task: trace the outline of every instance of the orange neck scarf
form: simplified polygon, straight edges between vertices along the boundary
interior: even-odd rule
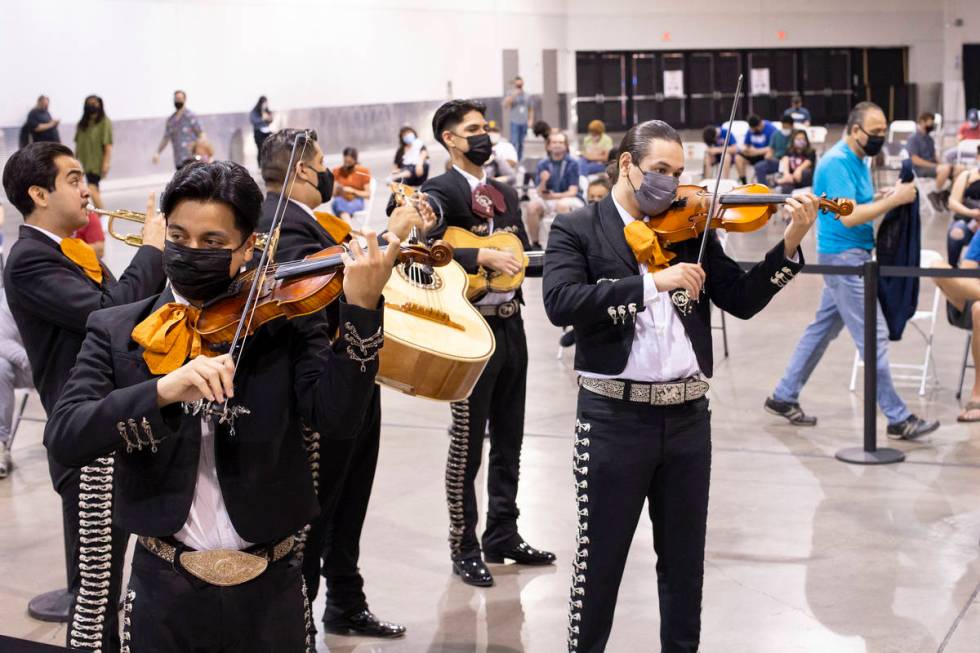
[[[647,223],[641,220],[635,220],[624,226],[624,235],[638,262],[647,265],[650,271],[655,271],[666,269],[676,254],[672,252],[665,252],[661,247],[656,234]]]
[[[60,250],[66,257],[80,267],[86,275],[97,284],[101,286],[103,279],[103,270],[94,249],[88,244],[80,239],[76,238],[62,238],[60,245]]]
[[[144,348],[143,357],[151,373],[155,375],[167,374],[181,367],[186,361],[202,354],[210,356],[215,355],[207,349],[202,349],[200,335],[195,328],[200,311],[197,307],[171,302],[159,308],[136,326],[132,332],[132,339]]]

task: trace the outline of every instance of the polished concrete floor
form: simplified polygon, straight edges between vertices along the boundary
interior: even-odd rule
[[[897,445],[909,456],[905,463],[882,467],[851,466],[834,460],[835,451],[861,442],[862,396],[847,390],[854,348],[846,334],[832,344],[802,396],[805,409],[821,418],[817,428],[796,428],[761,411],[762,402],[775,384],[800,333],[812,317],[822,283],[818,276],[801,276],[780,293],[765,312],[748,322],[727,319],[730,357],[722,359],[720,332],[716,337],[717,367],[712,386],[714,461],[707,547],[702,650],[711,653],[978,653],[980,643],[980,426],[957,424],[956,390],[965,335],[940,319],[936,326],[935,362],[939,380],[921,399],[911,387],[900,391],[915,412],[944,422],[930,443]],[[548,568],[493,567],[498,584],[489,590],[466,587],[450,574],[443,479],[448,406],[384,390],[382,448],[375,489],[362,543],[362,567],[372,609],[383,618],[407,624],[408,636],[395,642],[321,636],[317,649],[337,653],[447,653],[563,650],[576,521],[570,465],[576,389],[570,351],[556,360],[558,329],[548,323],[541,304],[540,279],[527,282],[526,322],[531,355],[520,497],[522,534],[534,545],[556,551],[559,563]],[[23,422],[13,451],[18,468],[0,484],[0,633],[46,642],[63,642],[64,628],[30,620],[25,609],[30,596],[63,584],[59,502],[49,483],[39,422]],[[644,515],[634,539],[608,650],[614,652],[657,651],[657,598],[650,523]],[[781,232],[777,225],[729,241],[737,258],[753,261]],[[921,356],[923,343],[911,329],[892,349],[892,362],[913,362]],[[925,245],[941,249],[945,218],[939,216],[925,224]],[[137,191],[108,198],[112,206],[139,206]],[[128,252],[112,243],[108,257],[116,268]],[[922,292],[923,306],[932,302],[932,285],[926,282]],[[38,401],[31,400],[28,415],[42,417]],[[879,436],[884,447],[884,422],[879,415]]]

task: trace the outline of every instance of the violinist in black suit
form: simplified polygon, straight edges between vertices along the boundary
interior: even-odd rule
[[[160,292],[164,283],[162,260],[164,225],[151,194],[142,234],[143,244],[118,282],[89,245],[71,235],[88,223],[89,194],[82,167],[69,148],[56,143],[34,143],[13,154],[4,166],[3,183],[7,196],[26,219],[5,263],[4,282],[9,306],[22,337],[44,410],[51,415],[84,339],[86,320],[94,310],[135,301]],[[75,598],[67,642],[99,643],[103,651],[119,651],[116,605],[120,594],[122,562],[112,567],[96,559],[109,553],[111,547],[124,551],[128,536],[113,528],[101,505],[111,499],[112,469],[91,459],[82,462],[94,464],[82,470],[62,465],[48,452],[49,469],[54,487],[61,497],[69,599]],[[68,621],[68,607],[41,606],[56,613],[65,610],[63,620]],[[79,568],[80,555],[85,557],[87,570]],[[80,505],[80,484],[87,486]],[[82,529],[79,512],[89,524]]]
[[[528,565],[552,564],[556,556],[528,545],[517,531],[517,496],[521,448],[523,440],[528,355],[521,309],[522,295],[520,289],[510,293],[491,292],[474,303],[493,330],[497,346],[469,399],[452,403],[451,441],[446,470],[446,486],[450,520],[450,543],[454,572],[470,585],[491,586],[494,578],[484,562],[503,563],[507,558]],[[518,235],[526,250],[529,246],[515,189],[487,177],[482,166],[492,154],[484,105],[476,101],[454,100],[441,105],[433,119],[433,134],[449,152],[454,167],[421,186],[435,212],[443,216],[443,222],[427,235],[437,239],[448,226],[461,227],[481,236],[504,230]],[[470,274],[482,267],[510,274],[518,273],[522,264],[510,253],[487,248],[456,248],[454,257]],[[478,516],[474,483],[481,462],[483,442],[488,424],[490,437],[489,468],[487,472],[488,500],[487,520],[481,542],[476,535]]]
[[[370,389],[370,401],[361,421],[331,438],[305,426],[303,430],[321,510],[305,532],[303,567],[308,597],[312,604],[318,593],[321,572],[325,579],[326,605],[322,621],[326,631],[333,634],[384,637],[399,637],[405,633],[404,626],[381,620],[370,611],[363,588],[364,582],[358,567],[361,535],[368,507],[379,454],[381,417],[380,390],[376,385]],[[324,155],[314,130],[284,129],[265,139],[260,155],[260,167],[267,191],[259,227],[260,232],[269,232],[278,203],[285,201],[285,214],[281,225],[277,254],[279,261],[300,259],[324,249],[348,242],[351,234],[351,225],[338,217],[313,210],[331,200],[333,189],[333,175],[324,163]],[[403,207],[392,214],[388,230],[404,241],[412,226],[422,226],[419,213],[410,207]],[[306,133],[310,136],[306,149],[300,148],[294,171],[287,170],[296,136]],[[338,303],[333,303],[324,310],[330,334],[335,334],[339,326]],[[281,196],[288,171],[290,180],[286,199]]]
[[[571,653],[596,653],[604,650],[612,625],[619,585],[634,532],[645,500],[653,523],[661,617],[661,650],[665,653],[692,653],[698,650],[710,463],[710,414],[706,393],[713,366],[709,302],[743,320],[754,316],[803,267],[799,244],[816,219],[818,200],[812,196],[786,202],[791,221],[782,239],[747,273],[726,255],[715,235],[710,233],[704,260],[698,265],[699,238],[685,241],[669,249],[661,248],[646,218],[659,215],[671,206],[685,162],[681,142],[675,130],[662,121],[649,121],[630,128],[621,142],[613,192],[597,204],[556,218],[549,236],[544,273],[544,301],[548,316],[556,326],[574,326],[577,340],[575,367],[580,375],[573,465],[576,484],[579,526],[571,592],[568,643]]]
[[[294,536],[319,510],[299,424],[330,434],[360,422],[370,403],[382,338],[381,291],[390,274],[397,247],[382,253],[373,237],[364,252],[355,244],[345,266],[344,295],[339,304],[340,334],[332,345],[323,314],[265,323],[246,341],[238,360],[202,339],[194,327],[204,304],[230,291],[235,274],[253,257],[254,231],[260,217],[262,194],[246,169],[232,162],[192,163],[178,171],[162,196],[168,234],[162,262],[171,286],[156,297],[92,314],[77,363],[45,430],[45,444],[60,463],[71,467],[114,452],[116,461],[115,523],[138,537],[126,602],[124,640],[133,653],[233,650],[237,652],[305,652],[314,648],[300,565],[293,563]],[[227,422],[208,412],[206,402],[227,403],[241,413]]]

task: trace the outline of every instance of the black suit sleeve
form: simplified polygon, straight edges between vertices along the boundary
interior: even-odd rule
[[[589,266],[587,251],[585,245],[575,232],[573,222],[562,214],[554,221],[548,240],[543,279],[544,305],[549,319],[557,326],[577,326],[609,321],[609,308],[625,305],[635,304],[637,311],[643,311],[643,275],[638,274],[613,281],[590,282],[588,274]]]
[[[798,263],[785,259],[785,246],[782,240],[768,252],[764,259],[747,271],[743,271],[737,263],[727,255],[716,237],[710,237],[708,243],[707,257],[708,263],[706,285],[711,300],[721,309],[741,319],[749,319],[764,308],[778,291],[796,275],[803,266],[803,255],[801,249],[797,249]]]
[[[161,251],[151,246],[144,246],[139,248],[131,263],[117,283],[108,288],[99,289],[81,275],[73,262],[49,248],[27,250],[19,258],[16,267],[10,270],[10,282],[15,287],[21,304],[38,318],[79,334],[85,334],[86,320],[91,313],[99,309],[133,302],[148,297],[161,291],[165,281]]]
[[[422,187],[422,191],[428,196],[429,202],[437,216],[442,216],[438,223],[426,236],[429,240],[440,239],[453,221],[452,213],[453,209],[453,203],[448,195],[444,190],[432,183],[428,183]],[[480,270],[477,261],[479,248],[454,248],[454,258],[469,274],[475,274]]]
[[[151,437],[156,440],[175,436],[180,422],[179,406],[157,407],[157,378],[123,388],[116,387],[109,331],[111,316],[104,311],[96,311],[89,319],[86,337],[62,394],[45,427],[44,444],[55,460],[68,467],[80,467],[99,457],[113,452],[126,444],[119,427],[127,429],[127,437],[134,441],[136,437],[145,442]]]
[[[378,366],[377,354],[380,349],[383,317],[383,298],[375,311],[342,302],[340,306],[340,326],[339,335],[331,347],[325,319],[302,318],[291,321],[298,335],[294,340],[293,352],[294,368],[294,382],[301,418],[324,437],[331,439],[351,438],[358,430],[368,411]]]

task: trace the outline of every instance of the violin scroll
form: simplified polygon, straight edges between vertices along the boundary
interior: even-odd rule
[[[400,263],[413,263],[438,267],[446,266],[453,258],[453,246],[442,240],[437,240],[430,247],[416,243],[402,244],[398,259]]]
[[[828,199],[825,192],[819,197],[819,208],[824,211],[834,214],[838,220],[840,216],[848,216],[854,211],[854,200],[843,198]]]

